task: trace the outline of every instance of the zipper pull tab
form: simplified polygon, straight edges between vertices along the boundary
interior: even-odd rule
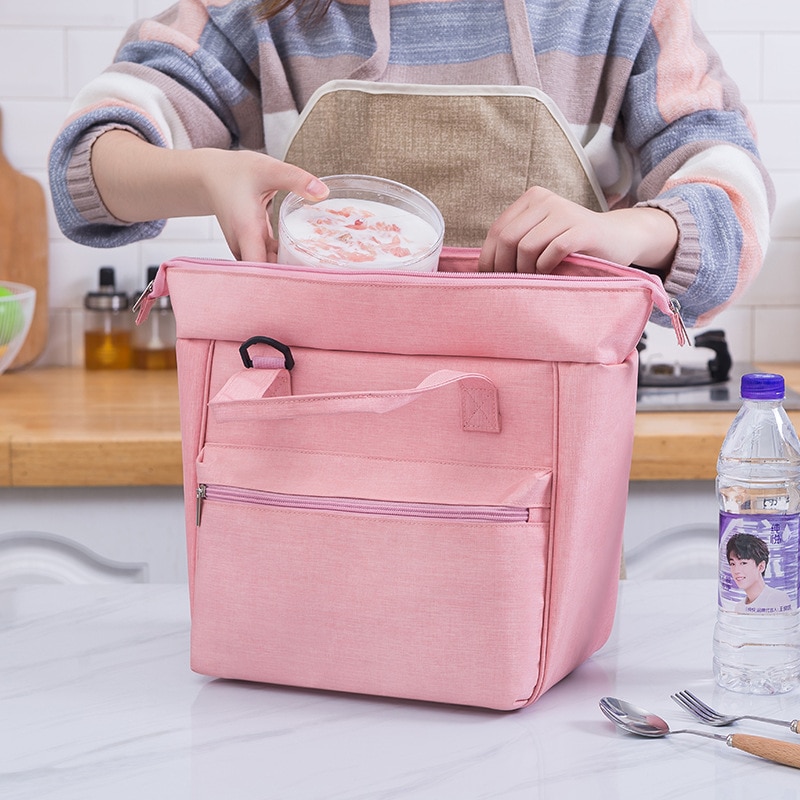
[[[674,298],[669,298],[669,306],[671,311],[672,325],[676,335],[679,346],[693,346],[683,319],[680,312],[681,308],[680,302]]]
[[[151,280],[140,296],[136,300],[133,305],[131,310],[136,316],[136,324],[139,325],[146,319],[156,299],[151,297],[154,287],[154,280]]]
[[[206,484],[200,484],[196,491],[196,527],[199,527],[201,522],[202,504],[206,497]]]
[[[134,303],[131,309],[133,313],[137,313],[139,309],[147,297],[152,293],[154,285],[154,280],[151,280],[145,288],[141,294]]]

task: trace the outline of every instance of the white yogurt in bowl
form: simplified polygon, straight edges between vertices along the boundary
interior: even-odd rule
[[[278,263],[316,267],[373,270],[436,271],[443,240],[444,223],[440,212],[427,197],[405,185],[378,177],[351,175],[322,177],[330,191],[328,198],[311,205],[295,194],[288,195],[280,207]]]

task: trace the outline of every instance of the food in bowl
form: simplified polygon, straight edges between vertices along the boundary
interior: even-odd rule
[[[312,204],[291,193],[284,201],[280,211],[278,259],[281,263],[314,267],[416,271],[435,271],[443,242],[444,222],[436,206],[424,195],[400,183],[370,176],[343,175],[322,178],[331,191],[327,199]]]

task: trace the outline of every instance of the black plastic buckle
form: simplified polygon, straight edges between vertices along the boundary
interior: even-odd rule
[[[240,355],[245,368],[253,368],[253,362],[248,351],[249,347],[255,344],[265,344],[270,346],[279,351],[284,356],[285,362],[285,368],[290,371],[294,367],[295,362],[289,347],[283,343],[269,337],[261,336],[254,336],[245,341],[239,348]]]

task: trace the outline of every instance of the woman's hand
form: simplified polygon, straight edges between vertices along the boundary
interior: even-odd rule
[[[267,214],[268,204],[278,191],[292,191],[313,203],[328,195],[328,188],[314,176],[297,167],[256,152],[201,148],[194,150],[173,150],[152,145],[129,131],[113,129],[97,138],[92,150],[92,170],[99,193],[109,212],[122,222],[136,222],[186,216],[216,215],[234,258],[260,262],[276,259],[276,244]]]
[[[209,159],[205,179],[210,200],[211,213],[216,216],[234,257],[239,260],[261,262],[277,260],[277,244],[269,219],[268,206],[275,194],[282,190],[291,191],[312,202],[323,199],[328,193],[328,187],[309,173],[297,167],[262,154],[250,151],[217,151],[208,151]]]
[[[490,229],[481,251],[479,262],[479,271],[530,272],[550,273],[570,253],[581,253],[625,265],[633,264],[666,274],[674,256],[678,240],[678,228],[669,214],[657,208],[640,207],[603,212],[592,211],[540,187],[532,187],[500,215]]]

